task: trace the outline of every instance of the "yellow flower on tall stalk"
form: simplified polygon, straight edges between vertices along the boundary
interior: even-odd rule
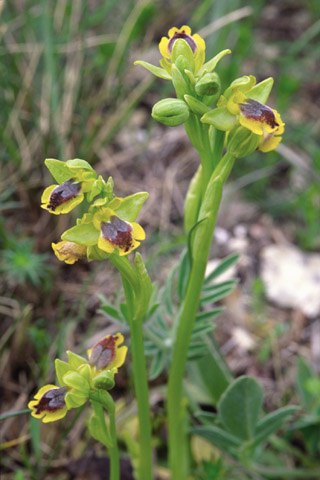
[[[197,34],[191,35],[191,27],[184,25],[179,29],[175,27],[171,28],[168,32],[168,38],[163,36],[159,44],[159,49],[161,54],[163,58],[160,62],[161,66],[169,73],[171,73],[172,64],[168,61],[171,60],[172,52],[174,44],[178,40],[184,40],[191,50],[194,57],[195,68],[194,73],[196,74],[201,68],[205,60],[205,47],[206,49],[205,41]]]
[[[35,396],[35,400],[32,400],[28,403],[28,407],[32,410],[31,415],[36,418],[41,419],[45,423],[46,423],[58,420],[64,417],[67,413],[68,409],[65,402],[65,397],[67,393],[68,389],[67,387],[60,387],[53,385],[48,384],[44,386],[39,390]]]

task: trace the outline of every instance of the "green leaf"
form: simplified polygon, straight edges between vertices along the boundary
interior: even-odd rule
[[[297,388],[301,402],[306,411],[312,412],[313,408],[314,400],[314,395],[311,394],[306,387],[307,381],[315,377],[315,375],[310,366],[306,362],[304,358],[300,356],[298,360],[297,370],[296,377],[296,382]]]
[[[212,110],[208,112],[201,117],[201,122],[210,124],[218,129],[223,131],[227,131],[231,130],[237,122],[237,117],[231,114],[226,107],[221,107]]]
[[[288,416],[290,416],[300,408],[296,406],[286,406],[275,411],[267,415],[257,423],[255,432],[253,440],[251,441],[251,445],[255,446],[262,442],[266,441],[269,436],[280,428],[286,420]]]
[[[206,335],[213,330],[214,326],[214,324],[206,322],[202,322],[200,323],[196,323],[194,329],[192,333],[192,339],[194,339],[200,336],[204,337]]]
[[[180,301],[184,298],[187,286],[188,278],[189,278],[190,266],[188,251],[187,249],[183,251],[182,258],[181,258],[179,271],[178,280],[177,290]]]
[[[97,244],[100,232],[96,229],[92,223],[86,224],[80,224],[73,227],[62,234],[61,238],[64,240],[76,243],[81,245],[88,246],[92,246]]]
[[[212,404],[216,406],[221,396],[233,379],[232,375],[219,350],[213,338],[211,338],[206,342],[208,343],[207,354],[191,366],[201,382],[206,393],[211,398]]]
[[[204,320],[210,320],[214,319],[214,317],[218,315],[223,311],[224,311],[224,307],[218,307],[210,310],[198,313],[196,317],[196,322]]]
[[[90,434],[93,438],[101,443],[106,447],[109,448],[111,445],[111,441],[105,429],[105,427],[101,421],[96,415],[92,415],[89,421],[88,425]]]
[[[72,178],[72,173],[66,164],[66,162],[54,159],[45,159],[45,164],[53,177],[60,184],[69,179]]]
[[[213,303],[218,301],[227,296],[233,291],[234,287],[234,285],[230,287],[228,287],[216,288],[214,292],[214,293],[211,294],[204,297],[200,299],[200,305],[205,305],[209,303]]]
[[[112,318],[121,321],[122,319],[122,317],[117,309],[112,306],[107,302],[106,298],[102,295],[97,295],[101,303],[101,310],[106,314]]]
[[[232,53],[230,49],[225,49],[219,53],[214,57],[210,60],[204,64],[199,72],[198,76],[200,77],[206,72],[210,72],[215,68],[217,64],[224,55]]]
[[[147,62],[143,61],[136,61],[135,60],[134,65],[140,65],[147,69],[149,71],[156,76],[163,79],[170,80],[171,80],[171,77],[167,71],[161,68]]]
[[[165,356],[164,356],[163,352],[159,351],[158,351],[157,355],[153,358],[151,365],[149,379],[153,380],[159,376],[162,371],[164,367]]]
[[[116,210],[116,214],[123,220],[129,222],[134,222],[138,215],[142,206],[148,197],[150,195],[146,192],[139,192],[132,195],[126,197],[121,204]]]
[[[174,278],[178,268],[178,265],[175,265],[170,271],[167,279],[165,284],[164,295],[165,306],[167,311],[170,315],[173,315],[174,311],[173,310],[173,302],[172,298],[173,292],[173,284]]]
[[[228,431],[239,438],[245,440],[249,440],[253,438],[261,409],[263,398],[263,391],[261,385],[252,377],[244,376],[235,380],[227,389],[223,394],[218,405],[218,410],[221,421]]]
[[[237,285],[238,281],[238,279],[231,279],[233,280],[229,280],[222,282],[214,284],[210,284],[204,285],[203,289],[202,290],[202,294],[208,295],[209,293],[213,293],[212,294],[225,288],[233,288]]]
[[[240,254],[231,254],[222,260],[216,268],[205,278],[204,283],[207,284],[219,276],[236,263],[240,257]]]
[[[264,104],[267,100],[270,94],[274,81],[272,77],[270,77],[255,85],[247,94],[247,96],[252,99]]]
[[[236,449],[241,445],[241,441],[239,439],[218,427],[214,426],[198,426],[191,429],[191,433],[198,435],[205,439],[210,443],[220,448],[229,452],[233,452]]]

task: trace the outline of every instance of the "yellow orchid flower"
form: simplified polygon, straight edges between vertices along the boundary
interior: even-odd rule
[[[61,261],[63,261],[68,264],[73,264],[77,261],[82,258],[86,258],[87,247],[73,242],[62,241],[56,244],[52,242],[52,247],[57,258]]]
[[[102,370],[115,370],[120,367],[124,363],[126,356],[128,348],[125,346],[118,347],[123,343],[124,339],[123,335],[119,333],[115,335],[109,335],[105,337],[91,348],[87,352],[89,360],[89,364],[98,372]]]
[[[128,254],[140,245],[140,241],[145,239],[145,233],[142,227],[138,224],[134,222],[128,222],[120,219],[112,209],[108,208],[104,208],[94,215],[93,222],[96,228],[101,231],[98,241],[98,248],[108,253],[113,253],[115,249],[118,249],[120,257]]]
[[[59,185],[52,185],[46,188],[43,193],[41,199],[42,204],[41,207],[47,210],[56,215],[68,213],[80,203],[81,203],[84,198],[84,192],[83,194],[81,183],[77,182],[72,179],[70,179]]]
[[[205,60],[205,43],[203,39],[197,34],[191,35],[191,27],[184,25],[179,29],[175,27],[171,28],[168,33],[168,38],[163,36],[159,44],[159,49],[161,54],[163,58],[160,62],[161,66],[170,74],[172,65],[168,60],[171,60],[171,57],[173,46],[176,40],[181,39],[185,41],[188,45],[193,53],[195,65],[195,74],[200,70]]]
[[[43,387],[38,391],[33,400],[28,403],[28,407],[32,410],[31,415],[36,418],[41,419],[45,423],[46,423],[58,420],[62,418],[66,415],[68,409],[65,402],[65,397],[67,393],[68,389],[65,387],[58,387],[50,384]]]

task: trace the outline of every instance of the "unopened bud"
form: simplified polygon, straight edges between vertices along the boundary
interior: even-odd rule
[[[248,129],[239,125],[231,130],[228,135],[227,144],[227,151],[231,154],[237,158],[241,158],[251,153],[257,149],[261,140],[260,136],[253,133]]]
[[[183,100],[175,99],[168,98],[160,101],[155,104],[152,110],[152,117],[156,120],[165,125],[170,126],[176,126],[180,125],[188,120],[189,116],[189,109],[187,105]]]
[[[204,96],[210,96],[215,95],[220,91],[221,85],[219,77],[215,72],[211,73],[208,73],[202,76],[195,86],[195,90],[197,94],[197,95]]]
[[[114,377],[114,372],[113,372],[106,370],[100,373],[96,376],[94,378],[93,383],[95,388],[105,390],[109,390],[113,388],[115,384]]]

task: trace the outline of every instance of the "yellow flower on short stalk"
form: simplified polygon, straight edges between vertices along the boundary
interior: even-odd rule
[[[87,351],[89,363],[97,372],[104,370],[111,370],[119,368],[124,363],[126,356],[128,348],[125,346],[119,346],[123,343],[124,339],[123,335],[119,333],[115,335],[109,335],[105,337],[100,341]]]
[[[68,409],[65,402],[65,397],[67,393],[68,389],[65,387],[58,387],[50,384],[43,387],[38,391],[33,400],[28,403],[28,407],[32,410],[31,415],[36,418],[41,419],[45,423],[46,423],[58,420],[62,418],[66,415]]]
[[[86,246],[80,245],[76,243],[67,241],[62,241],[56,244],[52,242],[52,247],[57,258],[61,261],[63,261],[68,264],[73,264],[80,259],[86,258],[87,248]]]
[[[142,227],[138,224],[134,222],[127,222],[120,219],[112,209],[108,208],[103,208],[94,215],[93,222],[96,228],[101,231],[98,241],[98,248],[108,253],[113,253],[115,249],[118,249],[120,257],[128,254],[139,246],[141,241],[145,239],[145,233]]]
[[[195,74],[199,71],[203,64],[205,60],[205,43],[203,39],[197,34],[191,35],[191,27],[184,25],[179,29],[175,27],[171,28],[168,33],[168,38],[163,36],[159,44],[159,49],[161,54],[163,58],[160,62],[161,66],[170,74],[172,65],[168,60],[172,60],[171,56],[174,43],[179,39],[184,40],[189,46],[194,57],[195,67]]]
[[[84,200],[84,195],[82,187],[81,182],[74,181],[73,179],[69,179],[60,185],[52,185],[46,188],[43,193],[41,199],[42,204],[41,207],[56,215],[68,213]]]

